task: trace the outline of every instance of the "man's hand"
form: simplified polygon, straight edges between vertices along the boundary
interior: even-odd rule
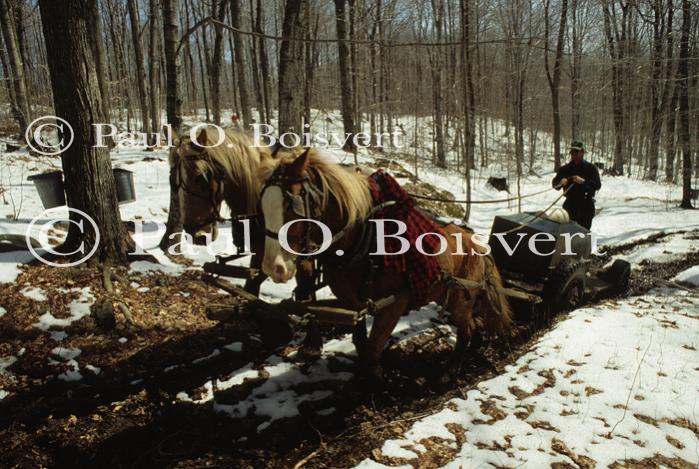
[[[568,180],[567,178],[563,178],[562,180],[561,178],[560,185],[563,186],[567,186],[568,184]]]
[[[576,175],[572,177],[573,181],[578,184],[584,184],[586,180],[581,177]]]

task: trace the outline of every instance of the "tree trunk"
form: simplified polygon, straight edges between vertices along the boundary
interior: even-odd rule
[[[572,0],[571,7],[571,17],[572,29],[571,33],[572,51],[571,56],[571,101],[571,139],[580,140],[580,118],[581,114],[580,105],[580,93],[581,71],[582,53],[583,41],[581,37],[582,32],[578,28],[578,4],[579,0]]]
[[[150,102],[151,132],[155,133],[160,132],[160,119],[161,115],[160,108],[160,98],[159,61],[158,57],[160,56],[158,45],[158,17],[157,0],[150,0],[150,26],[149,33],[150,37],[149,52],[149,70],[150,92]]]
[[[237,71],[237,82],[240,98],[240,114],[242,118],[243,124],[246,127],[252,123],[252,119],[250,107],[250,94],[248,84],[246,69],[245,44],[243,37],[239,32],[233,32],[234,49],[233,55]],[[240,0],[230,0],[231,10],[231,20],[233,28],[240,29],[242,24],[242,16]]]
[[[286,0],[282,30],[282,38],[280,52],[278,90],[279,98],[279,117],[278,132],[283,133],[289,130],[301,133],[303,129],[302,117],[303,109],[302,101],[303,97],[304,64],[303,45],[301,41],[292,39],[302,39],[304,26],[302,21],[301,8],[305,0]]]
[[[468,104],[469,98],[469,93],[467,84],[462,78],[461,83],[461,94],[464,117],[464,149],[466,189],[466,200],[470,201],[472,189],[471,176],[471,169],[472,163],[470,159],[472,155],[469,155],[467,129],[469,129],[471,120],[475,117],[471,115],[471,109]],[[470,8],[471,10],[470,0],[461,0],[460,4],[462,36],[461,57],[462,76],[467,76],[470,72]],[[471,204],[467,202],[464,217],[464,221],[468,222],[470,215]]]
[[[179,60],[176,54],[176,50],[179,38],[176,16],[177,8],[177,0],[162,0],[163,30],[166,76],[166,109],[168,122],[174,131],[179,133],[181,124],[181,101],[178,88],[179,74]],[[164,250],[178,242],[178,236],[182,229],[178,191],[173,185],[172,178],[170,178],[171,183],[170,192],[170,203],[166,231],[160,243],[160,247]]]
[[[88,7],[87,17],[88,21],[88,28],[92,39],[90,45],[94,56],[99,89],[102,97],[103,114],[108,121],[110,118],[110,98],[109,82],[106,77],[106,63],[99,6],[99,0],[94,0],[86,3]]]
[[[3,80],[2,79],[10,106],[10,110],[14,120],[20,125],[20,121],[24,118],[21,112],[14,93],[13,81],[9,79],[12,75],[6,54],[5,55],[6,49],[4,46],[0,52],[0,61],[2,65],[3,76],[8,78]],[[0,37],[0,44],[1,42],[2,37]]]
[[[272,101],[270,79],[270,73],[265,41],[264,37],[258,37],[258,42],[259,60],[262,78],[262,87],[265,111],[266,119],[267,123],[271,123],[272,117]],[[263,35],[262,18],[263,13],[261,0],[257,0],[257,12],[255,24],[255,32]]]
[[[691,185],[692,171],[691,148],[691,140],[689,118],[689,88],[690,84],[689,71],[689,47],[691,24],[691,17],[690,4],[689,0],[682,0],[682,7],[683,17],[678,64],[677,79],[679,91],[680,142],[682,147],[682,189],[683,187],[681,207],[687,209],[692,208],[691,199]]]
[[[547,76],[551,93],[552,99],[553,131],[554,157],[554,166],[557,171],[561,165],[561,126],[559,96],[561,71],[561,65],[567,18],[567,8],[568,4],[567,0],[562,0],[554,64],[553,67],[553,75],[550,70],[548,54],[549,36],[549,9],[550,1],[546,0],[545,5],[545,41],[546,49],[544,57]]]
[[[627,47],[626,40],[626,28],[629,5],[622,5],[621,34],[616,34],[616,24],[614,25],[615,33],[612,32],[612,18],[609,0],[604,0],[603,9],[604,27],[606,42],[612,62],[612,99],[615,140],[613,162],[610,173],[614,175],[623,175],[625,156],[627,145],[627,113],[626,115],[624,72],[626,66],[624,62]],[[611,8],[615,8],[612,3]]]
[[[217,125],[221,124],[220,100],[221,72],[221,66],[223,43],[223,34],[222,27],[217,24],[214,27],[214,44],[212,60],[212,66],[210,70],[211,92],[211,99],[213,123]],[[227,0],[218,0],[218,3],[215,15],[216,19],[220,22],[224,21]]]
[[[22,134],[30,122],[30,109],[26,85],[24,70],[18,45],[16,33],[10,7],[10,0],[0,0],[0,26],[7,54],[13,87],[18,113],[18,123]]]
[[[444,139],[443,106],[443,96],[442,83],[443,71],[442,50],[436,49],[431,52],[433,102],[434,120],[434,139],[435,147],[434,160],[439,167],[446,168],[446,155]],[[436,32],[436,42],[442,42],[442,37],[444,6],[441,0],[431,0],[432,10],[433,14],[434,28]]]
[[[249,47],[252,66],[253,86],[255,93],[256,105],[260,123],[263,123],[267,121],[266,114],[266,109],[264,101],[264,93],[261,80],[259,62],[257,50],[258,44],[256,40],[252,39]],[[255,12],[253,0],[249,0],[250,14],[250,23],[254,28],[255,22]]]
[[[62,153],[62,162],[68,206],[82,211],[94,220],[99,231],[99,241],[89,227],[84,234],[77,223],[90,226],[81,216],[71,213],[71,224],[63,248],[66,253],[82,248],[86,254],[97,244],[98,257],[101,262],[113,264],[127,263],[127,255],[133,244],[121,220],[117,201],[115,184],[108,149],[96,147],[97,142],[93,124],[103,122],[101,96],[97,83],[97,72],[90,44],[93,38],[89,29],[89,9],[86,0],[40,0],[39,4],[54,98],[55,113],[72,125],[74,139],[73,144]],[[64,54],[67,49],[71,52],[69,58]]]
[[[139,99],[142,121],[142,131],[147,132],[149,128],[149,116],[147,100],[147,79],[144,64],[143,51],[140,39],[140,22],[138,12],[138,8],[135,0],[128,0],[128,9],[129,13],[136,66],[136,78],[139,95]]]
[[[350,49],[347,41],[348,37],[346,0],[335,0],[336,25],[338,41],[339,70],[341,93],[341,111],[344,130],[345,134],[349,136],[343,149],[349,152],[353,152],[357,149],[354,144],[355,126],[354,118],[355,114],[354,100],[352,86],[352,73],[350,61]]]

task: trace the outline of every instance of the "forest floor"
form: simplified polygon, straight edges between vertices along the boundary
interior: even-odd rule
[[[629,334],[628,347],[648,344],[648,336],[666,347],[645,357],[646,366],[667,377],[673,388],[682,383],[697,401],[699,295],[695,289],[657,290],[680,273],[699,263],[697,252],[634,268],[632,279],[633,298],[604,300],[536,329],[521,315],[517,336],[507,350],[492,343],[484,352],[489,361],[470,359],[458,377],[445,373],[452,338],[430,306],[404,317],[386,355],[387,385],[374,388],[357,373],[349,339],[337,331],[327,331],[323,358],[310,366],[294,362],[293,352],[298,341],[287,330],[249,321],[220,324],[205,319],[203,304],[230,301],[228,296],[202,282],[194,271],[176,277],[160,272],[121,271],[131,284],[118,288],[135,315],[136,329],[120,318],[113,330],[100,329],[89,314],[89,305],[105,296],[99,269],[26,266],[15,283],[0,285],[0,301],[7,312],[0,320],[1,387],[3,391],[0,466],[141,467],[292,467],[310,455],[305,467],[350,467],[368,458],[388,466],[439,467],[459,457],[467,440],[473,447],[468,459],[509,468],[526,460],[528,468],[561,460],[575,467],[595,467],[568,441],[565,433],[581,432],[559,415],[558,422],[541,417],[548,412],[577,419],[597,393],[613,397],[605,405],[628,404],[624,381],[602,376],[604,361],[614,358],[626,366],[630,360],[622,346],[613,355],[598,334]],[[654,467],[652,460],[673,467],[692,467],[696,463],[697,419],[660,416],[652,392],[667,392],[648,370],[640,387],[637,382],[631,402],[646,412],[629,409],[615,442],[642,422],[643,430],[628,443],[656,448],[644,465],[632,465],[616,448],[610,461],[631,467]],[[623,416],[620,410],[600,421],[595,408],[585,421],[600,423],[590,434],[607,443],[602,435]],[[567,402],[577,410],[564,413],[551,400],[549,390],[572,394]],[[478,427],[493,426],[492,441],[474,442]],[[651,430],[662,435],[661,443],[671,445],[681,456],[657,449],[657,437]],[[644,337],[636,337],[628,322],[652,322],[639,329]],[[535,430],[538,444],[516,441]],[[681,397],[663,404],[682,413]],[[547,353],[551,355],[543,373],[536,365]],[[679,344],[671,342],[669,333],[682,334]],[[525,428],[512,426],[511,412]],[[517,446],[530,449],[529,454],[515,454]],[[555,409],[534,410],[544,402]],[[608,320],[622,322],[609,331]],[[569,336],[582,330],[580,341]],[[638,248],[628,244],[627,254]],[[498,438],[509,442],[500,448]]]
[[[483,357],[468,360],[458,376],[446,372],[454,335],[433,304],[402,317],[385,355],[386,385],[378,388],[365,380],[355,365],[356,354],[346,330],[326,330],[322,358],[311,365],[298,362],[295,355],[304,334],[282,324],[261,324],[252,318],[221,324],[206,319],[205,304],[238,301],[202,280],[201,264],[214,258],[205,251],[187,255],[187,263],[174,263],[157,250],[156,222],[164,222],[169,198],[166,153],[121,148],[113,153],[115,164],[134,171],[138,201],[121,207],[123,220],[145,222],[145,232],[134,239],[161,263],[137,262],[116,270],[124,281],[115,281],[115,289],[132,310],[137,326],[131,326],[119,314],[114,328],[97,326],[90,307],[107,297],[100,269],[83,266],[59,269],[29,262],[31,254],[0,249],[0,463],[0,467],[355,467],[473,467],[695,467],[699,458],[699,327],[699,242],[697,218],[677,208],[677,186],[624,178],[604,178],[594,228],[607,255],[594,259],[597,268],[618,257],[633,263],[631,289],[626,297],[601,300],[536,327],[525,309],[519,310],[516,336],[509,345],[487,344]],[[31,219],[44,211],[26,176],[59,167],[60,160],[0,152],[0,191],[0,235],[24,235]],[[459,199],[465,198],[463,178],[457,170],[441,171],[423,162],[417,183],[409,155],[395,155],[396,161],[360,153],[360,162],[388,167],[415,192],[447,191]],[[495,215],[518,210],[514,204],[475,205],[469,222],[477,232],[487,233]],[[509,176],[507,168],[487,168],[474,175],[474,199],[498,199],[508,196],[486,186],[488,176]],[[522,194],[542,191],[552,177],[541,165],[522,182]],[[289,297],[294,285],[263,284],[261,298],[273,302]],[[523,200],[522,210],[540,210],[557,197],[553,192]],[[457,207],[430,206],[439,213],[456,216]],[[65,234],[59,230],[48,234],[58,244]],[[351,162],[351,155],[333,154],[337,161]],[[225,251],[226,245],[214,244],[215,252]]]

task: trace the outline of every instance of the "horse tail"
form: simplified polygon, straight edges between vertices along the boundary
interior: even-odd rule
[[[503,286],[500,274],[491,256],[489,255],[483,257],[485,263],[484,276],[484,291],[480,303],[481,311],[487,336],[496,336],[508,338],[512,323],[512,311],[507,297],[503,291]]]

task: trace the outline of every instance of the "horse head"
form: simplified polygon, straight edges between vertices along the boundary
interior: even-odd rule
[[[309,256],[329,248],[332,243],[333,233],[338,233],[357,221],[362,220],[371,207],[372,202],[366,178],[353,171],[349,171],[322,158],[315,149],[296,148],[275,160],[270,160],[262,166],[261,180],[262,184],[261,207],[265,225],[265,244],[263,270],[274,282],[283,283],[291,279],[296,273],[298,255]]]
[[[209,152],[210,140],[218,141],[218,138],[210,138],[210,133],[215,132],[202,129],[196,137],[196,142],[185,136],[176,139],[176,143],[170,150],[169,156],[171,184],[177,191],[179,199],[183,225],[185,232],[191,236],[195,244],[204,245],[211,241],[215,240],[218,234],[217,222],[221,220],[220,211],[224,196],[224,185],[226,177],[226,172],[222,166]]]

